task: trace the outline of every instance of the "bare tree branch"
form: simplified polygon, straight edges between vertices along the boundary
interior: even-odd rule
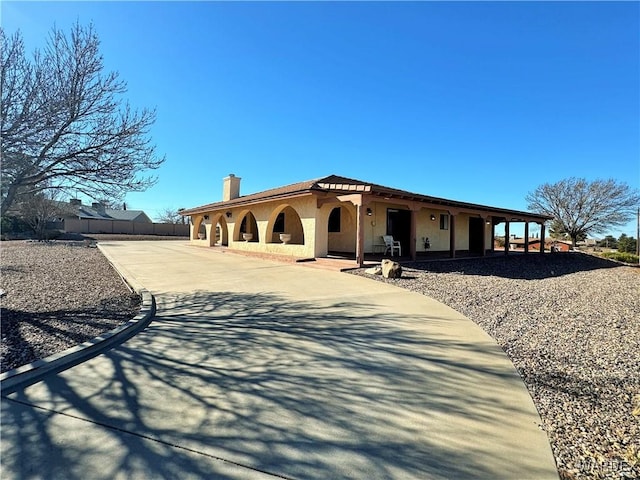
[[[176,209],[169,207],[162,210],[157,217],[157,221],[161,223],[174,224],[182,224],[186,223],[186,218],[179,213],[185,208],[180,208]]]
[[[585,179],[579,178],[569,178],[553,184],[545,183],[527,195],[528,209],[554,217],[553,223],[556,231],[569,234],[575,247],[577,240],[590,234],[602,233],[612,227],[623,225],[633,218],[634,212],[640,202],[640,193],[626,184],[612,179],[589,182]]]
[[[149,138],[149,131],[155,120],[155,112],[151,110],[134,111],[121,97],[126,91],[126,85],[115,72],[103,73],[103,58],[99,52],[100,42],[91,24],[85,28],[76,23],[68,36],[54,27],[44,50],[35,52],[31,60],[26,58],[23,42],[19,32],[8,38],[0,28],[0,39],[2,43],[0,79],[1,99],[0,126],[2,166],[2,212],[6,211],[22,195],[50,188],[58,190],[81,191],[92,198],[118,198],[131,191],[142,191],[155,183],[155,177],[143,175],[145,171],[157,169],[165,159],[158,158]]]

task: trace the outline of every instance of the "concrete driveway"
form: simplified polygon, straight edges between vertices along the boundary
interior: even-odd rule
[[[102,249],[132,283],[147,288],[157,297],[157,315],[149,327],[127,342],[64,372],[2,399],[2,478],[124,479],[252,478],[325,479],[558,479],[550,447],[531,399],[509,360],[489,336],[464,316],[425,296],[353,275],[249,258],[174,242],[103,242]]]

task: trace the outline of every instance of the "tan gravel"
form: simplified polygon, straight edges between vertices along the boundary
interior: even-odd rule
[[[53,242],[49,243],[16,241],[0,243],[0,287],[4,292],[1,301],[1,372],[6,371],[66,349],[95,337],[131,319],[138,313],[140,301],[138,295],[132,293],[99,250],[95,248],[89,248],[82,242]]]
[[[379,276],[371,277],[435,298],[467,316],[493,336],[515,365],[527,386],[538,409],[549,437],[561,477],[565,479],[640,478],[640,269],[624,266],[588,255],[570,252],[565,254],[500,256],[493,258],[419,263],[403,266],[403,279],[386,280]],[[363,270],[355,270],[355,274],[366,275]]]
[[[465,314],[492,335],[511,359],[527,386],[537,407],[550,440],[561,479],[601,479],[640,478],[640,269],[622,266],[583,254],[569,253],[542,256],[535,255],[418,263],[404,266],[403,279],[385,280],[378,276],[372,278],[428,295]],[[43,357],[94,337],[132,318],[138,311],[139,298],[130,292],[100,252],[73,242],[46,243],[2,242],[0,288],[6,292],[2,299],[2,371]],[[362,269],[353,273],[366,276]]]

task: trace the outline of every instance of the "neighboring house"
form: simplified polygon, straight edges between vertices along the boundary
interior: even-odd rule
[[[564,240],[558,240],[547,238],[545,241],[545,246],[553,251],[563,252],[567,252],[573,250],[572,242]]]
[[[124,204],[122,210],[110,209],[99,203],[95,202],[90,205],[83,205],[79,199],[71,199],[69,203],[60,202],[60,219],[63,224],[62,228],[69,233],[95,233],[118,234],[150,234],[187,235],[187,226],[177,227],[172,225],[154,224],[144,211],[136,210],[128,210]]]
[[[62,216],[64,219],[69,218],[99,220],[109,220],[135,222],[152,223],[152,220],[148,217],[144,211],[138,210],[127,210],[123,203],[123,210],[110,209],[98,202],[93,202],[91,206],[85,205],[78,199],[72,199],[67,203],[61,204]]]
[[[520,250],[521,251],[525,250],[525,243],[527,243],[524,238],[520,238],[512,237],[509,241],[509,249],[512,251],[516,251]],[[528,248],[532,250],[540,250],[540,238],[528,238]]]
[[[545,238],[545,249],[552,251],[561,251],[565,252],[571,250],[571,241],[558,240],[551,238]],[[510,241],[510,250],[515,251],[524,251],[526,248],[525,243],[526,243],[524,238],[512,238]],[[540,250],[540,238],[529,238],[528,243],[528,250]]]
[[[412,259],[430,252],[447,252],[452,258],[461,253],[481,255],[493,250],[496,224],[504,223],[507,238],[511,222],[524,222],[526,233],[530,222],[538,223],[544,239],[544,223],[551,218],[542,215],[427,196],[334,175],[272,189],[240,197],[240,178],[232,175],[223,180],[223,201],[184,210],[182,214],[190,217],[190,239],[193,244],[206,246],[223,245],[231,249],[292,256],[305,259],[323,257],[335,252],[354,257],[361,266],[366,254],[381,254],[385,251],[382,235],[390,235],[401,244],[402,255]]]

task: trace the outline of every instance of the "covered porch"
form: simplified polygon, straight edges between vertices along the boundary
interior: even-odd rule
[[[495,227],[503,223],[507,237],[514,222],[523,222],[527,239],[530,223],[538,223],[544,239],[545,223],[549,217],[529,213],[461,202],[417,194],[337,176],[331,176],[318,180],[305,182],[246,196],[237,196],[212,204],[183,211],[190,219],[191,243],[211,247],[217,246],[240,251],[289,257],[300,260],[337,258],[351,260],[360,265],[392,256],[383,239],[384,235],[392,237],[399,247],[393,252],[398,259],[406,261],[425,259],[483,256],[495,253]],[[509,243],[505,242],[502,253],[509,254]],[[525,253],[530,251],[525,243]]]

